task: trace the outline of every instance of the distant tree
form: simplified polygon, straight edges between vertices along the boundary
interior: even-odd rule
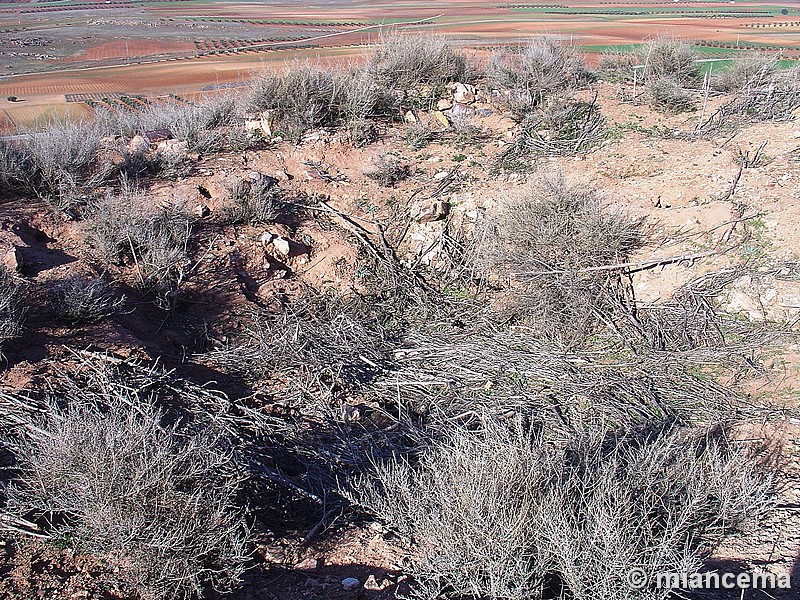
[[[10,102],[17,102],[18,100],[18,98],[17,97],[12,95],[13,96],[8,96],[7,99]]]
[[[789,10],[785,8],[781,10],[781,14],[784,15],[788,15]]]

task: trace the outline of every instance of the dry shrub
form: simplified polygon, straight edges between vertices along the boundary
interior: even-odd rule
[[[599,144],[605,137],[605,120],[596,102],[584,102],[561,97],[554,97],[549,99],[526,116],[521,125],[521,133],[500,154],[497,160],[497,165],[504,170],[525,172],[534,170],[537,157],[570,155],[589,150]]]
[[[391,335],[382,324],[376,309],[360,298],[348,298],[336,295],[312,296],[301,303],[284,306],[280,313],[261,313],[253,316],[253,324],[245,336],[230,347],[207,354],[209,360],[229,372],[244,374],[250,379],[284,386],[307,397],[319,394],[325,400],[330,392],[357,388],[377,374],[377,366],[384,361]],[[287,390],[285,397],[291,397]]]
[[[154,102],[136,112],[127,110],[105,111],[98,112],[98,120],[104,130],[114,134],[129,137],[153,130],[168,130],[177,140],[186,142],[188,150],[203,153],[214,153],[226,150],[243,150],[246,137],[244,130],[243,108],[237,98],[227,95],[218,95],[193,103],[174,101],[160,103]]]
[[[598,71],[614,80],[621,79],[626,79],[632,76],[634,67],[640,64],[638,54],[634,52],[623,51],[602,52],[598,62]]]
[[[241,481],[234,465],[232,445],[216,431],[172,420],[151,399],[119,381],[105,389],[88,388],[68,400],[53,397],[38,418],[9,443],[17,462],[15,479],[7,486],[7,512],[42,524],[52,539],[106,559],[118,567],[119,583],[139,597],[150,599],[195,597],[209,586],[224,592],[237,582],[247,561],[248,529],[235,502]]]
[[[690,43],[674,38],[658,37],[649,41],[638,53],[639,64],[643,66],[643,77],[645,81],[652,81],[667,78],[673,79],[680,87],[690,87],[698,85],[702,82],[702,72],[699,64],[697,52]]]
[[[22,179],[17,183],[45,199],[57,210],[69,212],[93,193],[95,188],[111,173],[111,167],[107,164],[101,164],[98,158],[99,142],[104,132],[96,121],[65,123],[51,123],[37,131],[28,132],[20,145],[21,163],[24,167]]]
[[[231,128],[237,125],[243,129],[243,121],[237,114],[237,107],[232,99],[227,98],[214,102],[207,101],[196,105],[182,104],[175,104],[164,106],[151,106],[143,116],[146,120],[148,129],[168,129],[176,139],[186,142],[189,150],[204,153],[214,153],[229,149],[237,150],[241,148],[231,148],[228,142],[234,138],[231,134]]]
[[[615,304],[619,275],[612,271],[590,269],[627,261],[631,253],[643,245],[643,226],[641,221],[603,206],[596,191],[579,185],[568,184],[561,175],[540,177],[523,193],[506,199],[482,244],[479,256],[488,273],[512,280],[509,300],[512,310],[521,315],[544,336],[565,343],[578,341],[591,332],[598,319]]]
[[[229,198],[220,208],[220,217],[223,224],[261,224],[274,221],[282,213],[282,206],[279,199],[280,191],[276,188],[277,180],[273,178],[254,171],[247,177],[237,179],[227,187]]]
[[[387,153],[380,153],[372,160],[371,164],[363,169],[363,174],[373,180],[386,187],[392,187],[409,176],[409,167],[401,162],[400,158],[393,154]]]
[[[412,149],[419,150],[427,146],[436,139],[437,133],[426,123],[417,122],[407,126],[404,131],[404,140]]]
[[[387,114],[394,102],[375,82],[372,76],[362,69],[352,68],[340,71],[319,63],[304,62],[288,65],[284,73],[268,72],[261,75],[253,82],[252,103],[258,110],[274,110],[280,131],[296,139],[307,129],[319,127],[331,127],[363,122],[367,117]]]
[[[349,140],[353,146],[358,148],[366,146],[378,140],[380,135],[379,129],[375,122],[366,117],[356,117],[347,124],[347,131]],[[386,101],[391,103],[391,100]]]
[[[696,105],[691,95],[685,91],[673,77],[665,77],[664,78],[656,79],[647,84],[650,105],[657,110],[669,113],[681,113],[696,110]]]
[[[700,566],[699,553],[719,542],[721,536],[765,508],[770,478],[759,476],[743,454],[731,449],[722,435],[707,430],[658,427],[615,432],[598,426],[557,439],[513,421],[502,424],[484,420],[478,428],[456,429],[434,442],[415,465],[407,462],[383,463],[347,491],[352,500],[403,534],[412,547],[413,598],[530,598],[565,597],[583,600],[598,598],[666,598],[672,591],[660,589],[633,590],[625,577],[633,568],[641,568],[650,577],[659,572],[694,572]]]
[[[746,87],[740,90],[730,102],[717,109],[701,126],[699,130],[704,133],[714,133],[722,127],[740,126],[753,121],[783,121],[795,118],[795,112],[800,102],[800,67],[777,72],[769,82],[759,86]]]
[[[124,297],[117,297],[109,284],[101,277],[89,279],[78,276],[71,276],[56,282],[54,289],[54,296],[52,308],[56,316],[72,324],[90,323],[99,321],[115,314],[121,309],[124,303]]]
[[[731,65],[719,74],[712,78],[712,85],[715,89],[726,92],[739,92],[751,88],[763,86],[771,81],[779,69],[779,59],[777,55],[771,54],[766,56],[761,53],[749,52],[744,54],[739,54],[735,56]]]
[[[125,190],[119,195],[109,195],[93,203],[89,208],[86,221],[87,236],[97,255],[109,265],[133,265],[136,270],[136,286],[145,293],[152,296],[159,306],[166,309],[174,309],[180,288],[184,280],[189,259],[189,246],[192,236],[194,217],[186,207],[179,203],[159,207],[139,191]]]
[[[10,191],[11,188],[19,186],[21,187],[26,184],[26,177],[30,167],[29,167],[22,151],[22,144],[1,138],[0,139],[0,192]]]
[[[22,334],[23,318],[23,312],[20,306],[20,300],[21,290],[20,285],[15,279],[13,275],[4,264],[0,264],[0,344],[17,337]]]
[[[500,419],[516,414],[554,436],[563,435],[601,423],[613,428],[630,429],[654,422],[667,423],[675,422],[696,424],[724,421],[731,412],[744,410],[745,404],[734,393],[698,373],[697,364],[709,364],[709,355],[704,355],[694,362],[691,357],[661,353],[631,355],[617,349],[611,352],[598,351],[598,343],[586,349],[566,350],[542,340],[525,325],[498,331],[494,328],[484,332],[452,330],[436,334],[412,333],[406,335],[390,360],[391,369],[380,376],[370,391],[370,396],[382,405],[393,406],[423,416],[431,436],[453,424],[475,425],[479,417],[488,415]]]
[[[493,53],[488,62],[486,74],[488,84],[492,89],[501,91],[503,103],[519,118],[523,118],[552,94],[576,87],[588,81],[589,73],[573,49],[559,44],[548,38],[536,38],[522,48]]]
[[[371,54],[367,59],[365,69],[368,74],[382,86],[392,89],[408,90],[423,84],[437,86],[452,82],[466,82],[472,79],[472,73],[465,54],[453,46],[444,38],[435,34],[403,34],[392,30],[381,35]]]

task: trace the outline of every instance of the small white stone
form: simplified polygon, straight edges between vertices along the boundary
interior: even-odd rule
[[[284,256],[289,256],[291,249],[290,243],[286,238],[282,237],[278,237],[271,241],[273,246],[277,252]]]

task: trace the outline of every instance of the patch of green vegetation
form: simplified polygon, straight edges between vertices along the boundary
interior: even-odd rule
[[[744,243],[738,248],[739,252],[744,259],[753,260],[759,260],[765,258],[772,245],[772,241],[768,238],[768,231],[766,223],[761,219],[754,219],[747,221],[746,228],[748,235]]]
[[[586,45],[580,47],[581,51],[591,54],[598,53],[633,53],[641,49],[645,45],[641,43],[636,43],[632,44],[621,44],[599,45]]]
[[[443,289],[444,294],[450,297],[460,300],[470,300],[475,297],[466,289],[462,287],[458,286],[453,286],[451,287],[447,287]]]

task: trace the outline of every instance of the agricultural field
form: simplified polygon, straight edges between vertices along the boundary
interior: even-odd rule
[[[60,94],[134,94],[191,93],[210,86],[242,82],[266,64],[318,56],[353,57],[362,45],[373,43],[382,27],[395,25],[411,31],[435,31],[480,54],[493,46],[517,45],[530,35],[550,34],[584,50],[592,63],[604,52],[637,45],[648,36],[667,35],[691,39],[710,59],[748,49],[779,54],[788,60],[800,57],[800,8],[793,2],[729,1],[615,2],[594,0],[530,3],[511,3],[462,0],[438,2],[373,3],[349,0],[308,7],[298,2],[261,3],[193,0],[110,2],[0,0],[0,107],[12,121],[28,125],[32,116],[39,120],[52,113],[48,107],[66,102]],[[29,106],[25,109],[4,99],[13,95]],[[70,111],[59,106],[57,115]]]

